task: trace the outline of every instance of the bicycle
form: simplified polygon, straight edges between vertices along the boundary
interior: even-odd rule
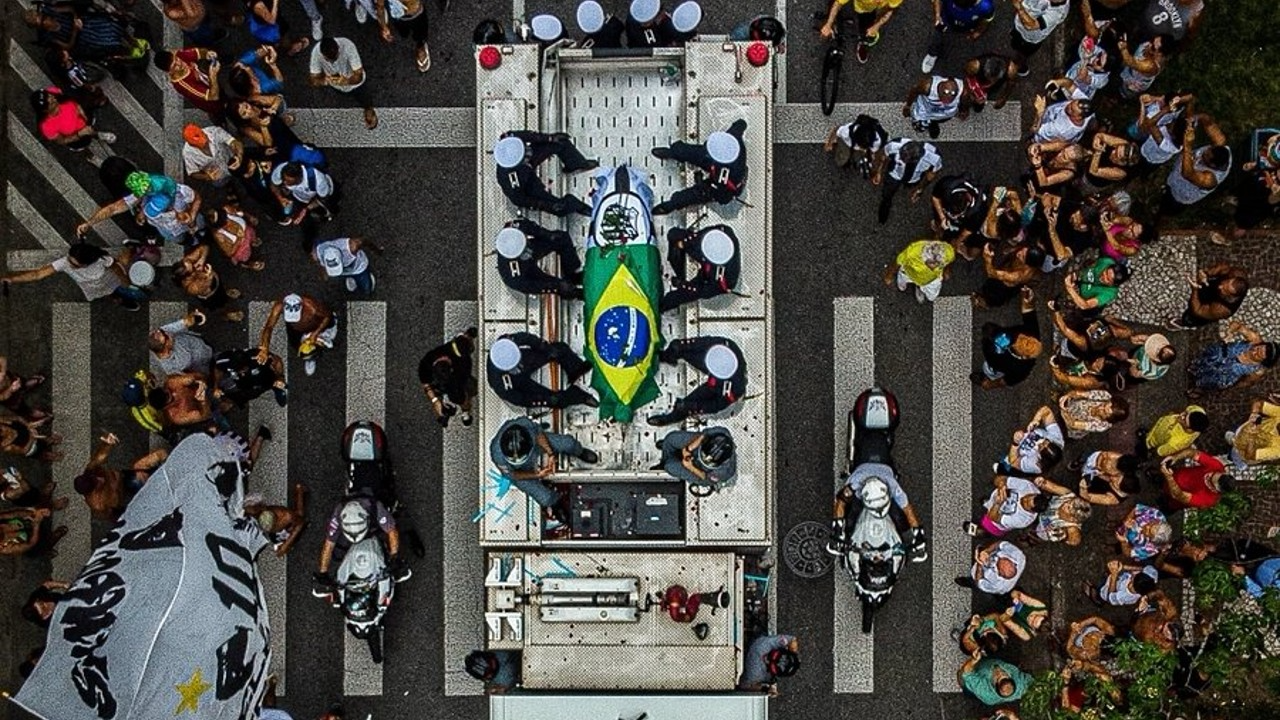
[[[840,81],[846,52],[845,45],[844,20],[837,20],[833,34],[823,54],[820,81],[820,106],[824,116],[829,116],[833,113],[839,91]],[[815,30],[820,29],[825,21],[825,12],[818,11],[814,13]]]

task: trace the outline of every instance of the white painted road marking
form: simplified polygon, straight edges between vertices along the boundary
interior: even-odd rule
[[[927,135],[914,131],[908,119],[901,116],[902,104],[898,102],[878,103],[838,103],[830,116],[823,116],[818,104],[775,104],[773,140],[775,144],[810,144],[824,142],[831,128],[850,121],[859,114],[865,113],[880,120],[890,137],[904,137],[927,140]],[[1022,138],[1020,103],[1011,102],[999,111],[991,109],[983,113],[973,113],[966,121],[952,120],[942,124],[940,138],[929,141],[939,144],[954,142],[1019,142]]]
[[[364,420],[385,424],[386,302],[347,302],[347,315],[339,320],[345,322],[346,388],[346,423]],[[345,696],[364,696],[381,695],[383,691],[383,674],[381,665],[373,664],[366,641],[354,637],[344,628],[344,668],[343,687]],[[333,361],[322,357],[318,362]]]
[[[248,432],[251,439],[259,426],[269,427],[273,438],[266,443],[253,471],[251,486],[254,492],[260,492],[268,503],[292,507],[292,496],[288,475],[288,409],[277,404],[271,391],[250,403],[248,409]],[[287,688],[286,636],[287,624],[287,557],[279,559],[269,547],[259,555],[258,563],[271,623],[271,650],[273,671],[278,677],[277,694],[284,695]],[[248,328],[262,328],[273,305],[272,301],[254,301],[249,303]],[[288,359],[287,341],[282,324],[277,324],[270,343],[271,352]],[[307,512],[311,519],[311,532],[323,532],[325,517],[316,515],[313,508],[308,507]],[[255,334],[245,346],[255,345],[258,339]],[[288,361],[284,370],[288,378]]]
[[[83,469],[92,450],[91,407],[92,388],[90,339],[91,335],[90,306],[87,302],[55,302],[52,309],[51,355],[52,409],[56,416],[51,426],[64,437],[60,449],[64,456],[62,460],[52,463],[52,479],[59,484],[58,495],[69,497],[68,507],[54,518],[54,526],[63,525],[67,528],[66,536],[58,543],[58,554],[52,561],[52,578],[70,581],[78,575],[91,553],[91,526],[88,505],[74,493],[73,480]]]
[[[445,696],[483,695],[483,685],[465,673],[462,666],[467,653],[483,647],[484,570],[483,553],[478,543],[475,526],[470,519],[477,505],[474,480],[479,472],[477,458],[477,426],[465,427],[456,418],[442,434],[442,471],[443,517],[441,523],[443,558],[443,578],[440,589],[444,611],[444,649],[442,657]],[[444,340],[467,328],[477,326],[478,310],[476,301],[446,301],[444,318]],[[423,398],[422,410],[424,417],[431,414]]]
[[[21,226],[31,233],[43,249],[56,252],[60,255],[65,253],[69,243],[57,231],[31,204],[11,182],[7,186],[6,204],[8,210]]]
[[[874,299],[870,297],[843,297],[834,299],[833,328],[834,463],[835,491],[841,487],[847,449],[847,414],[859,394],[875,383],[874,352]],[[835,589],[833,615],[833,693],[870,693],[874,691],[874,634],[861,633],[861,609],[847,572],[837,559],[833,571]]]
[[[932,480],[933,484],[931,536],[932,552],[932,605],[933,691],[938,692],[957,692],[956,671],[963,658],[950,634],[951,628],[964,624],[971,612],[971,592],[954,584],[954,577],[967,574],[970,568],[971,539],[959,530],[960,523],[966,519],[972,502],[972,389],[968,379],[973,334],[971,302],[967,296],[940,297],[933,305]]]

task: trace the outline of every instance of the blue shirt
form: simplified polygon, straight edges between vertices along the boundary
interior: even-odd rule
[[[975,29],[983,23],[991,20],[995,12],[994,0],[980,0],[971,7],[959,7],[954,0],[944,0],[941,4],[941,17],[945,26],[952,30],[968,32]]]
[[[1280,590],[1280,556],[1262,562],[1255,570],[1252,576],[1246,576],[1246,589],[1252,597],[1259,598],[1269,589]]]

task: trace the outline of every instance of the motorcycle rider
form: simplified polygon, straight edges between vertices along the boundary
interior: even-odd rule
[[[906,493],[899,483],[893,468],[883,463],[865,462],[856,466],[835,496],[830,539],[826,550],[835,556],[844,554],[847,535],[846,518],[849,507],[853,505],[855,521],[864,506],[873,508],[882,507],[891,499],[897,511],[890,507],[890,513],[897,527],[902,531],[904,521],[911,534],[911,553],[913,562],[921,562],[927,558],[927,543],[923,527]]]
[[[408,578],[408,567],[399,556],[400,536],[396,522],[391,512],[382,502],[368,495],[359,494],[349,496],[335,505],[328,524],[320,556],[318,572],[314,576],[314,580],[321,585],[331,587],[336,583],[329,571],[331,563],[340,564],[353,543],[349,536],[358,537],[374,529],[371,524],[376,523],[377,529],[383,535],[388,553],[388,566],[397,582]]]

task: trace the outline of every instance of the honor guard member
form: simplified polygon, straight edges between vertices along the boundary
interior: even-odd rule
[[[722,204],[731,202],[741,194],[745,187],[748,172],[745,147],[742,139],[748,124],[744,119],[738,119],[725,131],[717,131],[710,134],[705,144],[695,144],[676,142],[669,147],[657,147],[651,151],[653,156],[662,159],[673,159],[695,165],[703,171],[695,185],[675,192],[671,198],[654,206],[651,212],[655,215],[662,215],[687,207],[713,201]]]
[[[472,405],[477,392],[477,382],[473,372],[473,356],[478,329],[473,327],[457,335],[449,341],[429,351],[422,357],[418,366],[418,377],[433,414],[441,427],[447,427],[450,418],[461,410],[461,419],[464,426],[472,425]]]
[[[565,342],[551,343],[533,333],[517,332],[500,336],[490,348],[486,372],[488,384],[502,400],[521,408],[549,408],[560,409],[576,405],[598,406],[598,400],[590,393],[574,384],[591,370],[591,364],[575,353]],[[553,360],[568,377],[569,387],[556,391],[534,380],[534,374]]]
[[[673,340],[658,354],[661,362],[673,364],[683,360],[708,376],[704,382],[683,398],[676,401],[670,412],[648,417],[649,425],[662,426],[678,423],[692,416],[719,413],[735,403],[746,393],[747,377],[744,357],[736,343],[728,338],[713,336]]]
[[[530,153],[530,147],[518,136],[508,133],[494,145],[494,157],[497,168],[497,178],[502,191],[510,201],[518,207],[546,212],[562,217],[574,212],[589,216],[592,207],[573,195],[556,196],[548,190],[537,174],[536,165],[554,154],[560,155],[566,171],[573,172],[596,166],[592,161],[586,161],[567,140],[550,144],[540,143],[540,155]],[[571,165],[573,160],[581,160],[581,167],[575,167]],[[568,154],[569,149],[573,151],[567,160],[562,153]],[[541,133],[530,133],[542,137]]]
[[[622,39],[625,32],[625,23],[614,15],[607,15],[600,3],[595,0],[585,0],[579,4],[576,13],[577,23],[584,36],[577,46],[583,48],[622,48]]]
[[[673,477],[699,487],[708,489],[705,494],[730,486],[736,479],[737,460],[734,441],[728,428],[714,426],[699,432],[675,431],[669,433],[657,443],[662,452],[661,461],[651,469],[661,469]]]
[[[684,228],[673,228],[668,231],[668,261],[674,272],[672,287],[660,300],[660,312],[665,312],[688,302],[716,297],[733,291],[739,279],[741,264],[739,253],[739,244],[731,228],[725,225],[716,225],[702,230],[695,234]],[[699,267],[693,278],[686,280],[686,258],[692,259]]]
[[[702,8],[696,0],[685,0],[671,12],[671,24],[672,32],[667,44],[671,46],[678,46],[693,40],[697,35],[697,28],[703,16]]]
[[[543,49],[565,37],[563,24],[558,17],[548,14],[540,14],[530,18],[530,29],[533,38]]]
[[[567,232],[559,230],[548,230],[531,221],[521,219],[510,223],[498,233],[495,239],[499,274],[508,287],[525,294],[555,293],[567,299],[583,299],[581,262]],[[562,275],[556,276],[543,269],[539,264],[542,259],[553,253],[557,255]]]
[[[628,18],[625,25],[628,48],[650,48],[667,46],[674,32],[669,14],[661,9],[660,0],[631,0]]]
[[[568,515],[560,504],[561,493],[541,481],[554,473],[559,455],[575,457],[589,464],[596,464],[600,459],[597,453],[582,446],[578,440],[570,435],[545,431],[540,425],[525,416],[505,421],[491,441],[489,451],[491,461],[501,473],[511,480],[513,485],[525,493],[537,504],[550,510],[553,516],[565,523]]]

